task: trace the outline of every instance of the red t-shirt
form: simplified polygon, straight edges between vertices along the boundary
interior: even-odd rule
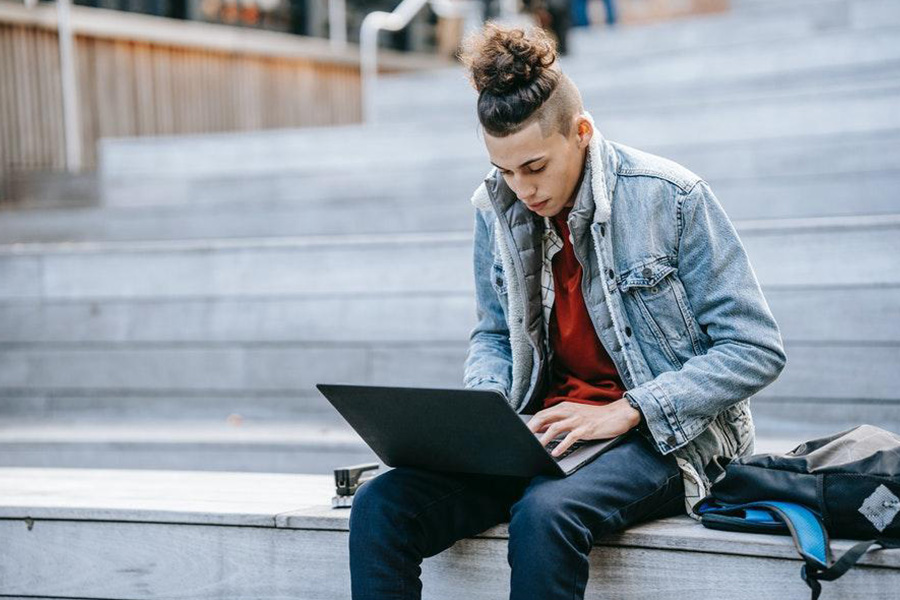
[[[550,366],[551,378],[549,390],[543,404],[545,408],[567,401],[589,404],[607,404],[623,397],[625,390],[614,364],[597,336],[586,308],[581,288],[583,273],[569,238],[568,217],[571,207],[565,207],[559,214],[551,218],[563,242],[563,247],[553,256],[552,263],[555,296],[549,324],[550,343],[554,351],[554,356]]]

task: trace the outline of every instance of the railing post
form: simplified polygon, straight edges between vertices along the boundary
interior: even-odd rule
[[[329,36],[331,45],[333,49],[342,50],[346,48],[347,41],[346,8],[346,0],[328,0],[329,28]]]
[[[57,0],[58,28],[58,41],[60,56],[60,68],[67,171],[71,173],[80,172],[82,161],[81,153],[82,147],[77,91],[77,84],[74,61],[74,47],[70,19],[70,0]]]
[[[361,79],[361,106],[363,123],[370,124],[374,122],[374,96],[377,83],[377,38],[384,12],[376,11],[366,15],[362,22],[360,32],[360,57]]]

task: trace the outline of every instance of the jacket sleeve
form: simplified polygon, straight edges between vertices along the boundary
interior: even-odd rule
[[[491,282],[492,268],[494,262],[493,247],[493,238],[482,211],[476,209],[475,214],[473,257],[476,309],[476,323],[470,334],[468,352],[465,360],[464,387],[469,388],[498,390],[507,398],[511,387],[512,359],[508,326],[505,315],[497,291]]]
[[[685,445],[704,430],[720,411],[758,392],[777,378],[787,363],[782,338],[738,234],[706,181],[700,179],[689,192],[679,198],[679,214],[683,223],[679,236],[678,255],[678,275],[697,323],[711,339],[711,345],[704,354],[695,356],[686,361],[680,370],[663,372],[653,379],[630,390],[625,394],[638,404],[660,452],[666,454]]]

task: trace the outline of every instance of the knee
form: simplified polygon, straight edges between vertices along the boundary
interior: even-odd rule
[[[524,537],[549,541],[556,539],[565,539],[587,552],[593,542],[591,532],[581,521],[576,507],[558,495],[537,491],[526,495],[512,506],[509,527],[510,537]]]
[[[398,487],[392,484],[391,471],[376,477],[360,486],[355,493],[350,509],[349,526],[351,542],[366,536],[377,536],[382,537],[394,529],[400,513],[395,496]]]
[[[351,508],[351,512],[356,509],[358,503],[364,506],[392,501],[399,495],[398,492],[405,484],[402,470],[392,469],[378,475],[364,483],[356,490]]]
[[[507,561],[511,567],[528,570],[531,566],[546,565],[548,559],[554,561],[576,560],[585,565],[594,540],[590,530],[585,526],[572,506],[561,498],[546,494],[531,494],[524,497],[512,507],[509,526],[509,541],[507,555]]]

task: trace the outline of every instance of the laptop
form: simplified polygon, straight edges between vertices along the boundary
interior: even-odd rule
[[[544,433],[535,434],[525,425],[532,415],[517,414],[500,393],[492,390],[452,389],[333,384],[316,384],[317,388],[385,464],[391,467],[405,466],[455,472],[527,477],[541,474],[567,476],[619,443],[629,432],[610,439],[576,441],[562,456],[554,457],[549,452],[566,437],[561,435],[543,447],[539,439]]]

